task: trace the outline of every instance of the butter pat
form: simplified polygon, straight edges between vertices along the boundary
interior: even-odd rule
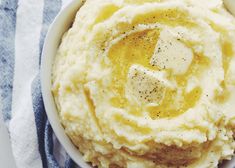
[[[150,61],[150,65],[156,66],[163,70],[164,69],[171,69],[175,75],[181,75],[187,72],[188,69],[191,63],[193,58],[193,54],[192,50],[185,45],[168,30],[163,30],[160,35],[153,55]]]
[[[171,87],[171,86],[165,77],[165,73],[164,72],[154,71],[147,69],[140,65],[132,65],[129,70],[127,83],[126,92],[129,95],[131,95],[131,98],[136,100],[139,104],[140,102],[144,104],[151,103],[160,104],[164,97],[165,93],[167,87]]]

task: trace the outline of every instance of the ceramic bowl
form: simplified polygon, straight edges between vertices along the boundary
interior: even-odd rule
[[[76,13],[82,5],[82,0],[74,0],[60,11],[51,25],[48,31],[44,44],[41,61],[41,87],[44,104],[47,115],[50,123],[56,136],[66,151],[70,156],[80,167],[85,168],[90,168],[91,166],[84,161],[81,154],[66,135],[64,129],[61,124],[59,118],[53,96],[51,92],[51,75],[54,57],[55,56],[62,37],[65,32],[70,28],[74,20]]]
[[[59,118],[54,100],[53,96],[51,92],[51,75],[54,57],[55,56],[62,37],[65,32],[70,28],[74,20],[76,12],[78,11],[82,4],[82,0],[74,0],[61,10],[50,27],[47,34],[44,45],[42,54],[41,63],[41,84],[42,94],[44,102],[46,112],[51,125],[56,136],[66,151],[70,156],[80,167],[85,168],[90,168],[92,167],[83,160],[82,155],[79,151],[73,144],[65,133],[64,129],[61,124]],[[220,166],[222,168],[231,168],[233,164],[235,167],[235,161],[230,161]],[[235,2],[233,6],[235,10]]]

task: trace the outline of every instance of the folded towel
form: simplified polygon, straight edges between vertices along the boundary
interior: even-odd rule
[[[40,58],[45,37],[49,26],[52,22],[54,18],[64,5],[70,1],[68,0],[0,0],[0,101],[1,107],[0,112],[3,112],[3,117],[9,131],[13,153],[17,167],[21,168],[72,167],[76,166],[74,162],[67,155],[54,135],[46,115],[41,94],[39,72],[40,62]]]

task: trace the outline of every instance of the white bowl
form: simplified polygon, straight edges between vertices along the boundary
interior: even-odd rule
[[[53,96],[51,92],[51,74],[54,57],[55,56],[63,34],[67,31],[72,24],[74,20],[76,12],[78,11],[82,4],[82,0],[74,0],[60,11],[54,21],[51,25],[47,34],[44,45],[43,50],[41,62],[41,80],[42,94],[47,115],[54,132],[60,142],[66,151],[70,156],[80,167],[85,168],[91,168],[91,166],[84,161],[81,154],[77,148],[73,144],[65,133],[64,129],[61,125],[56,107]],[[221,166],[221,168],[232,168],[235,164],[235,160],[226,163]],[[235,3],[234,6],[235,9]]]
[[[77,164],[83,168],[90,168],[91,166],[84,161],[81,154],[66,135],[64,129],[61,124],[59,118],[53,96],[51,92],[51,74],[54,57],[56,54],[59,44],[60,44],[62,35],[67,31],[72,24],[75,17],[76,12],[78,11],[82,4],[82,0],[74,0],[63,9],[59,13],[56,17],[54,21],[51,25],[48,31],[45,41],[42,54],[41,65],[41,80],[42,94],[46,112],[50,123],[56,136],[66,151],[70,156]]]

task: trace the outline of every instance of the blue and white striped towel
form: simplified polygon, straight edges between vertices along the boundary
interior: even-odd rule
[[[67,156],[54,135],[46,116],[41,95],[39,74],[40,60],[44,39],[48,29],[48,27],[56,15],[60,10],[69,0],[0,0],[0,103],[2,108],[0,110],[3,114],[4,120],[9,130],[12,145],[13,155],[14,155],[17,167],[22,168],[71,167],[75,167],[75,163]]]

